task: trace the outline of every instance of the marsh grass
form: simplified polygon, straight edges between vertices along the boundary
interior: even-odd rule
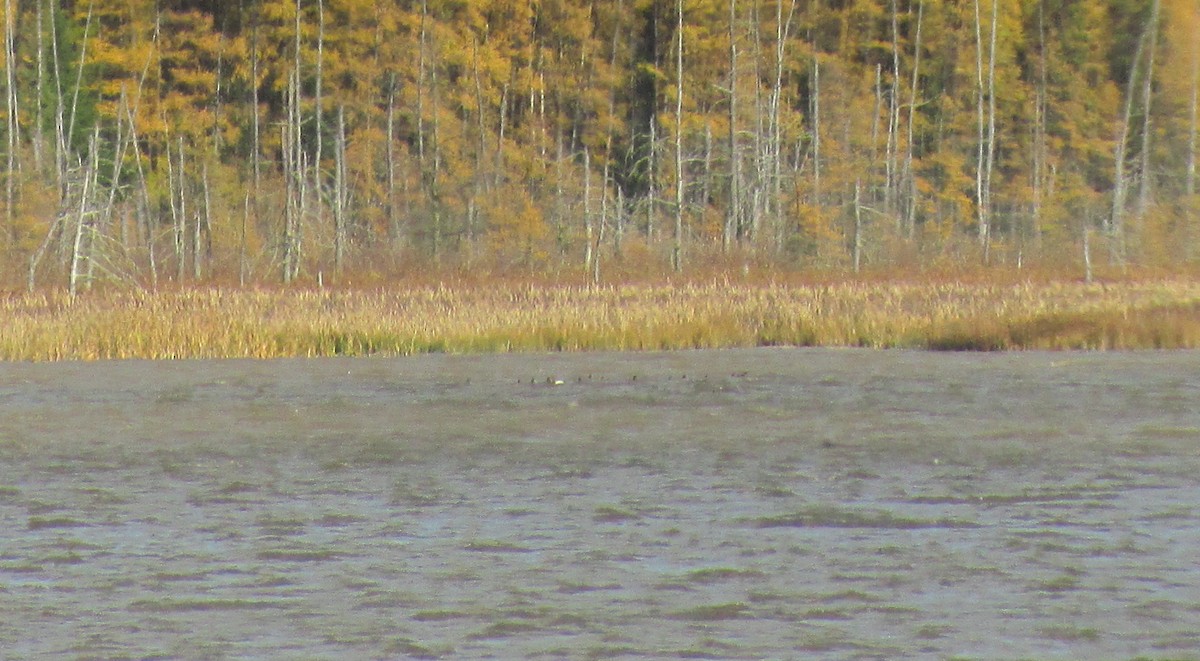
[[[741,601],[707,605],[700,605],[675,612],[670,615],[673,619],[678,619],[702,622],[735,619],[749,616],[749,606]]]
[[[139,600],[129,605],[130,610],[141,612],[173,612],[196,611],[225,610],[256,610],[266,608],[275,608],[288,607],[286,603],[271,600],[255,599],[234,599],[202,598],[201,599]]]
[[[896,515],[886,511],[860,508],[850,508],[831,505],[812,505],[790,513],[758,517],[751,520],[752,525],[758,528],[849,528],[906,530],[928,528],[942,528],[957,529],[979,527],[974,522],[949,518],[933,519],[921,519]]]
[[[593,517],[594,521],[600,523],[619,523],[636,520],[642,517],[635,511],[620,507],[608,505],[604,505],[596,508]]]
[[[690,349],[765,346],[826,346],[893,347],[956,350],[1200,348],[1200,282],[1179,279],[1093,284],[1055,282],[994,284],[963,282],[918,283],[734,284],[722,282],[595,287],[518,284],[439,286],[362,290],[275,290],[189,289],[170,291],[93,292],[73,299],[58,291],[0,297],[0,360],[171,359],[225,357],[272,357],[479,352]]]

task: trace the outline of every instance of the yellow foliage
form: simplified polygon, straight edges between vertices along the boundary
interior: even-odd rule
[[[489,204],[489,212],[491,231],[489,235],[493,250],[502,256],[530,265],[543,260],[547,255],[546,239],[549,235],[549,230],[542,212],[527,193],[521,190],[514,192],[510,200],[498,197]]]

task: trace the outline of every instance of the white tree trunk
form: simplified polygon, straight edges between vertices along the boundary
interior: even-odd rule
[[[15,28],[15,18],[13,14],[13,4],[11,0],[4,0],[4,17],[5,21],[3,39],[4,44],[7,134],[7,145],[5,183],[5,225],[8,229],[8,241],[15,242],[16,227],[14,222],[15,208],[18,139],[19,135],[18,101],[15,68],[15,60],[16,56],[14,34]]]
[[[728,117],[729,197],[727,205],[722,245],[724,250],[728,250],[739,232],[741,199],[741,177],[737,122],[738,101],[737,84],[738,53],[736,35],[737,0],[729,0],[729,19],[728,34],[729,44]]]
[[[677,24],[676,75],[677,81],[675,135],[675,197],[674,224],[671,257],[671,267],[676,272],[682,272],[682,243],[685,188],[683,160],[683,109],[684,87],[683,69],[684,53],[684,7],[683,0],[677,0]]]
[[[1151,202],[1152,188],[1151,136],[1152,130],[1151,118],[1152,112],[1152,89],[1155,65],[1161,0],[1153,0],[1148,27],[1148,51],[1146,55],[1147,63],[1142,82],[1142,129],[1140,153],[1140,182],[1136,209],[1139,218],[1146,213]]]

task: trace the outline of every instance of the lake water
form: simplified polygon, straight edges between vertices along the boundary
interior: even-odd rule
[[[893,351],[763,349],[713,352],[0,365],[0,656],[16,658],[860,658],[1200,658],[1200,353],[1104,353],[937,354]]]

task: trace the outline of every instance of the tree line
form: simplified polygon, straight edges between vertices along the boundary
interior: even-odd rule
[[[579,0],[4,0],[0,275],[8,285],[86,287],[94,283],[290,282],[443,267],[583,274],[599,281],[609,269],[635,262],[683,272],[725,256],[776,267],[854,270],[951,263],[1079,265],[1189,265],[1200,259],[1200,195],[1196,191],[1200,10],[1195,0]]]

